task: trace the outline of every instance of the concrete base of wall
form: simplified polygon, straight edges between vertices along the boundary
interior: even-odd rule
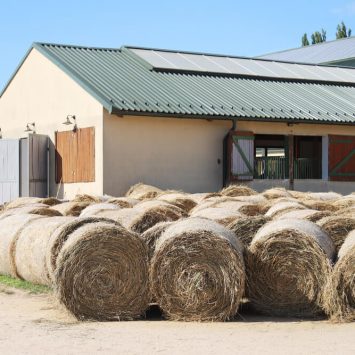
[[[320,180],[294,180],[294,190],[299,191],[308,192],[306,191],[319,192],[324,192],[333,191],[344,195],[349,194],[355,191],[355,182],[339,182]],[[289,180],[254,180],[247,183],[248,186],[259,192],[274,187],[283,187],[287,189],[289,188]]]

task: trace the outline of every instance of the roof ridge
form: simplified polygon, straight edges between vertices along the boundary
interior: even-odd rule
[[[78,45],[70,44],[64,44],[45,42],[33,42],[33,45],[44,46],[49,46],[67,48],[76,48],[80,49],[97,50],[102,50],[117,51],[121,51],[122,48],[103,47],[89,46]]]
[[[339,41],[355,39],[355,36],[350,36],[352,37],[348,37],[337,39],[332,40],[319,43],[313,44],[306,46],[296,47],[282,50],[271,52],[266,53],[261,55],[256,56],[253,58],[264,59],[268,59],[262,57],[267,56],[275,54],[285,53],[289,52],[294,51],[311,48],[322,46],[324,46],[330,43],[339,42]]]

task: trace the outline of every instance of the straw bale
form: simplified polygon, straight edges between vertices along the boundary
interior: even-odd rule
[[[39,203],[34,204],[22,206],[17,208],[12,208],[8,210],[4,210],[0,215],[0,220],[12,215],[36,214],[40,214],[44,215],[49,214],[47,215],[52,215],[51,211],[46,211],[49,209],[47,205]]]
[[[290,193],[286,190],[286,189],[282,188],[275,187],[270,189],[265,190],[262,194],[264,197],[268,199],[272,199],[284,197],[291,197]]]
[[[339,251],[340,248],[349,232],[355,229],[355,216],[340,215],[334,216],[326,217],[318,221],[317,223],[329,236],[332,239],[337,251]]]
[[[193,200],[193,199],[189,197],[189,195],[181,193],[164,193],[157,198],[157,200],[165,201],[176,206],[180,208],[186,212],[188,212],[198,204]]]
[[[191,217],[197,217],[209,219],[217,222],[224,225],[227,225],[233,221],[241,218],[245,216],[239,211],[239,208],[233,208],[227,207],[229,208],[221,207],[209,207],[190,214]]]
[[[100,222],[115,224],[119,225],[118,223],[112,220],[106,218],[98,217],[77,217],[79,218],[66,217],[67,219],[52,232],[46,248],[46,268],[47,268],[50,280],[53,284],[55,281],[55,272],[57,268],[57,262],[58,256],[64,244],[71,234],[77,229],[85,225],[90,224],[94,224]]]
[[[64,202],[60,204],[50,207],[50,208],[59,212],[64,216],[79,216],[83,209],[84,209],[92,203],[87,201],[85,202],[80,202],[70,201],[68,202]]]
[[[316,199],[324,201],[330,201],[338,199],[342,197],[342,195],[334,192],[311,192],[307,194],[307,197],[310,199]]]
[[[42,199],[37,197],[19,197],[5,204],[5,210],[9,210],[10,209],[23,207],[29,205],[37,204],[41,204],[42,203]]]
[[[355,230],[353,230],[347,236],[344,243],[340,249],[338,255],[338,260],[329,279],[326,290],[326,296],[325,305],[326,313],[330,316],[332,320],[339,322],[346,322],[355,321]]]
[[[17,277],[36,284],[50,285],[49,273],[47,268],[46,261],[47,247],[52,233],[61,225],[73,219],[72,217],[45,217],[34,221],[23,228],[18,237],[15,252],[15,261]]]
[[[241,242],[235,237],[233,233],[215,222],[201,218],[188,218],[174,223],[166,229],[156,243],[156,249],[151,264],[150,281],[153,295],[162,309],[166,317],[174,320],[197,321],[223,321],[234,317],[237,311],[244,292],[245,273],[243,257],[243,247]]]
[[[297,202],[280,202],[273,205],[269,208],[265,214],[266,217],[274,218],[278,218],[281,215],[294,210],[305,209],[305,207]]]
[[[22,230],[28,225],[39,219],[43,219],[43,217],[37,215],[23,214],[14,214],[0,220],[0,274],[17,277],[16,267],[15,262],[15,252],[17,240]]]
[[[303,219],[308,220],[312,222],[316,222],[321,219],[325,217],[331,216],[331,212],[327,211],[319,211],[311,209],[300,209],[298,210],[293,210],[285,213],[275,218],[278,219],[294,219],[292,218],[299,219]]]
[[[230,185],[227,187],[223,188],[220,192],[222,195],[234,197],[241,196],[247,196],[256,195],[257,193],[256,191],[245,185]]]
[[[150,297],[148,283],[148,255],[147,248],[144,242],[139,236],[116,224],[105,222],[97,222],[83,225],[72,232],[65,242],[58,256],[55,276],[56,294],[61,303],[79,320],[97,320],[101,321],[118,320],[129,320],[142,317],[148,307]]]
[[[95,216],[99,211],[106,210],[117,210],[121,208],[118,205],[105,202],[107,203],[98,203],[92,204],[86,207],[81,211],[80,216],[83,217]]]
[[[331,262],[335,254],[335,249],[331,239],[314,223],[305,220],[291,219],[283,219],[268,223],[257,232],[250,245],[246,258],[248,284],[247,291],[248,298],[255,309],[262,313],[275,316],[309,317],[323,313],[324,304],[324,291],[326,283],[331,271]]]
[[[355,207],[355,196],[353,195],[347,195],[349,196],[345,196],[332,202],[333,205],[339,209],[342,209]]]
[[[122,208],[130,208],[140,202],[139,200],[128,197],[112,197],[106,202],[114,204]]]
[[[93,203],[98,203],[103,202],[103,197],[86,194],[77,194],[72,201],[73,202],[82,202],[90,204]]]
[[[163,192],[163,190],[153,186],[141,183],[139,183],[130,187],[126,194],[126,197],[130,197],[135,199],[142,200],[150,199],[155,198]]]
[[[311,209],[314,209],[320,211],[325,211],[334,212],[338,210],[339,209],[330,202],[320,200],[306,199],[301,200],[302,204]]]
[[[258,230],[265,224],[271,220],[269,217],[261,216],[252,216],[238,219],[234,221],[227,225],[227,228],[233,232],[239,240],[243,243],[245,247],[248,247]]]

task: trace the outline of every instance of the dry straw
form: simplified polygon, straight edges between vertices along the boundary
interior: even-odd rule
[[[72,220],[72,217],[65,217],[47,217],[35,220],[31,223],[26,225],[20,233],[17,240],[15,254],[15,260],[17,276],[22,279],[37,284],[49,285],[50,281],[49,274],[46,263],[47,247],[52,233],[60,226]]]
[[[348,233],[355,229],[355,216],[349,216],[345,215],[338,216],[334,216],[326,217],[318,221],[317,223],[329,236],[333,241],[337,251],[339,250],[343,243]]]
[[[43,220],[43,217],[36,215],[32,215],[18,214],[16,215],[8,216],[0,221],[0,229],[1,233],[0,240],[0,274],[7,275],[14,277],[17,277],[17,274],[15,262],[15,253],[17,240],[22,230],[28,225],[39,219]]]
[[[197,204],[189,195],[182,193],[164,193],[158,197],[158,200],[165,201],[178,207],[188,213],[191,209],[195,207]]]
[[[248,283],[247,294],[254,308],[262,313],[275,316],[285,316],[308,317],[322,313],[324,302],[324,288],[331,271],[331,261],[334,256],[335,249],[331,240],[317,225],[308,221],[294,219],[271,221],[259,230],[251,242],[246,258]]]
[[[176,320],[195,321],[222,321],[232,318],[236,313],[243,294],[245,277],[242,245],[235,237],[232,232],[217,223],[207,219],[195,218],[189,218],[175,223],[168,227],[158,240],[155,253],[152,260],[151,267],[150,280],[154,298],[162,309],[166,317]]]
[[[64,244],[58,257],[55,277],[56,293],[59,299],[78,320],[97,320],[101,321],[118,320],[131,320],[143,316],[148,306],[150,298],[148,284],[148,258],[147,247],[141,238],[137,235],[116,224],[104,222],[86,224],[75,230],[68,238]]]
[[[207,207],[209,208],[202,209],[195,212],[190,215],[192,217],[197,217],[209,219],[213,221],[215,221],[223,225],[227,225],[234,221],[239,219],[245,217],[239,210],[240,207],[235,208],[227,207]]]
[[[139,203],[139,200],[128,197],[110,197],[107,202],[113,204],[117,205],[118,207],[125,208],[130,208]]]
[[[227,227],[229,230],[233,231],[237,238],[243,243],[245,247],[249,246],[253,238],[259,229],[266,223],[270,221],[270,218],[263,216],[253,216],[251,217],[247,217],[238,219],[229,224]]]
[[[276,187],[269,189],[265,190],[262,194],[265,198],[269,199],[273,199],[285,197],[291,197],[290,193],[285,189],[283,188],[277,188]]]
[[[338,207],[334,206],[335,205],[331,202],[324,201],[320,200],[304,199],[300,201],[303,202],[301,203],[307,207],[307,208],[314,209],[320,211],[325,211],[334,212],[338,210]]]
[[[325,302],[327,314],[331,317],[332,320],[340,322],[351,321],[355,321],[355,231],[351,231],[339,251],[339,257],[328,282]]]
[[[225,196],[237,197],[238,196],[247,196],[256,195],[257,193],[256,191],[245,185],[231,185],[221,190],[220,193]]]
[[[86,194],[77,194],[72,201],[73,202],[85,202],[89,204],[94,203],[98,203],[103,202],[103,198],[102,197]]]
[[[155,198],[163,192],[164,191],[154,186],[143,184],[144,183],[139,183],[130,187],[126,194],[126,197],[135,198],[133,199],[143,200]]]

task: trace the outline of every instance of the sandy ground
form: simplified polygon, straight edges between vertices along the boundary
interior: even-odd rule
[[[332,324],[327,321],[305,321],[268,318],[244,314],[242,319],[234,322],[220,323],[187,323],[164,321],[158,317],[143,321],[106,323],[86,322],[77,322],[58,306],[51,295],[33,295],[20,291],[0,286],[0,354],[165,354],[288,354],[355,354],[355,324]]]

